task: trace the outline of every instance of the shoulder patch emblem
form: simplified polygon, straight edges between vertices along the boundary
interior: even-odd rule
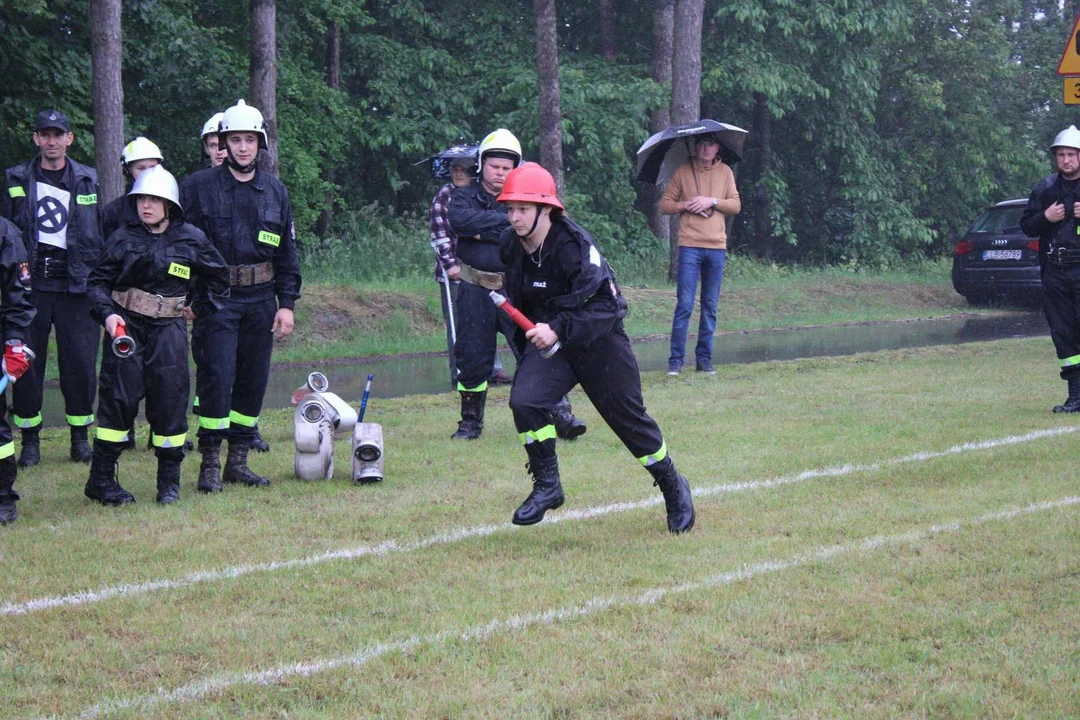
[[[594,245],[590,245],[589,254],[589,259],[590,263],[598,267],[601,267],[601,258],[600,254],[598,250]]]

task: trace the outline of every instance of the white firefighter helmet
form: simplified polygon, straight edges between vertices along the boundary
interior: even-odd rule
[[[144,137],[140,136],[135,138],[124,147],[121,157],[121,164],[125,166],[138,160],[149,159],[156,159],[163,162],[163,156],[159,148],[156,144]]]
[[[219,126],[224,114],[223,112],[218,112],[213,115],[204,125],[199,139],[205,139],[206,136],[212,134],[217,134],[219,130]]]
[[[508,129],[500,128],[488,134],[479,144],[478,161],[482,169],[485,156],[492,153],[509,155],[513,157],[515,169],[521,162],[522,152],[520,142]]]
[[[1080,130],[1075,125],[1071,125],[1058,133],[1051,146],[1052,151],[1059,147],[1066,147],[1080,150]]]
[[[128,194],[129,196],[148,195],[161,198],[174,204],[177,208],[182,209],[179,199],[178,185],[173,175],[162,166],[158,165],[148,169],[139,175]]]
[[[235,106],[229,108],[223,112],[219,129],[219,134],[223,136],[230,132],[252,132],[258,134],[260,148],[267,148],[267,138],[265,128],[265,122],[262,114],[257,108],[247,105],[244,100],[240,99]]]

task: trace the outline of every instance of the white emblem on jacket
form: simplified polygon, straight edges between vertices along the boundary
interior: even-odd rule
[[[601,257],[596,247],[591,245],[590,244],[589,253],[589,257],[590,263],[598,267],[601,267]]]

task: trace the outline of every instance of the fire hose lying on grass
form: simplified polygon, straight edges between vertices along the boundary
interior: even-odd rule
[[[373,376],[368,376],[359,414],[337,395],[328,391],[329,382],[323,373],[313,372],[308,376],[307,383],[293,394],[293,401],[297,406],[294,418],[294,433],[296,448],[294,462],[294,470],[297,478],[303,480],[331,479],[334,471],[333,442],[335,438],[352,437],[352,479],[359,484],[379,483],[383,478],[383,442],[381,425],[363,422]]]

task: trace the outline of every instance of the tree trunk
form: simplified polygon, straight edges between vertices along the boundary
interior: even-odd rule
[[[539,89],[539,123],[541,164],[552,173],[561,196],[563,187],[563,169],[561,139],[561,110],[555,0],[534,0],[536,20],[536,61]]]
[[[653,15],[652,78],[654,82],[663,85],[670,85],[672,77],[674,6],[675,0],[654,0]],[[652,189],[647,205],[647,215],[650,226],[656,237],[670,247],[670,240],[673,220],[671,216],[661,215],[658,210],[658,204],[663,192],[663,187],[657,185]],[[663,106],[653,111],[650,120],[650,133],[659,132],[670,125],[670,106]]]
[[[756,148],[754,170],[752,177],[755,187],[753,195],[754,213],[754,236],[757,253],[772,256],[772,247],[771,194],[764,181],[766,174],[770,168],[771,136],[771,116],[765,96],[761,93],[754,93],[754,131],[753,136],[756,140]]]
[[[261,160],[261,165],[264,170],[276,176],[278,175],[278,159],[276,113],[277,72],[276,51],[276,0],[250,0],[250,7],[252,37],[249,67],[249,75],[252,98],[251,103],[261,111],[265,120],[268,146],[265,156]]]
[[[614,17],[612,0],[598,0],[599,18],[599,30],[601,42],[602,58],[608,62],[614,62],[616,58],[616,52],[614,34]]]
[[[326,80],[328,87],[333,90],[340,90],[341,44],[341,29],[339,23],[331,22],[328,26],[327,35]],[[334,207],[334,192],[328,189],[324,194],[323,206],[315,230],[317,236],[321,238],[325,237],[333,221]],[[325,182],[330,185],[334,185],[336,181],[335,169],[332,161],[327,161],[323,175]]]
[[[123,147],[123,94],[121,78],[121,0],[91,0],[92,51],[92,98],[94,122],[94,150],[99,182],[99,208],[121,195],[124,190],[124,179],[119,161]]]
[[[704,8],[704,0],[677,0],[675,4],[673,34],[672,89],[671,120],[673,124],[685,124],[694,122],[700,118],[700,89],[702,64],[701,51],[702,24]]]
[[[692,123],[700,118],[700,91],[702,60],[701,55],[701,43],[704,0],[676,0],[674,14],[673,41],[671,123],[677,125]],[[670,250],[669,281],[675,282],[677,275],[678,240],[677,232],[673,232],[670,239]]]

